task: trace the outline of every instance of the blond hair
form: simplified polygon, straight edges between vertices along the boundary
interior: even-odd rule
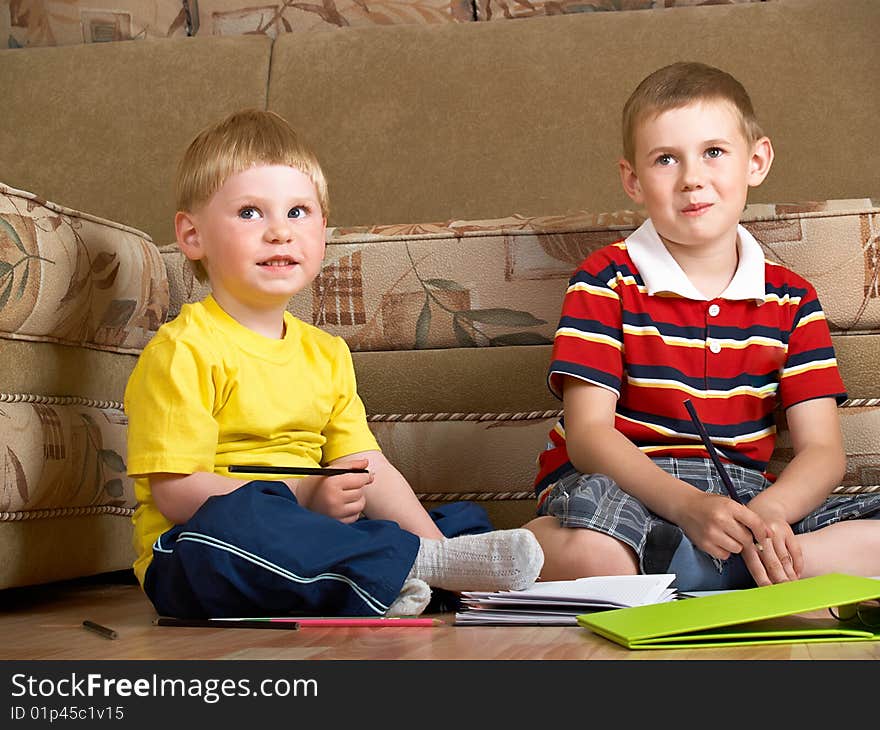
[[[190,212],[207,202],[229,177],[257,165],[285,165],[295,168],[307,176],[315,186],[323,217],[328,217],[329,207],[327,183],[322,169],[314,153],[300,138],[285,119],[273,112],[256,109],[245,109],[233,113],[201,131],[190,144],[179,162],[174,185],[177,211]],[[200,282],[208,281],[206,272],[200,261],[189,261],[194,273]]]
[[[749,96],[742,84],[730,74],[717,68],[699,62],[677,62],[658,69],[643,79],[632,93],[623,108],[622,121],[623,150],[624,158],[631,164],[635,164],[635,133],[637,125],[647,118],[700,101],[726,101],[734,107],[739,115],[742,131],[750,145],[765,136],[758,122]]]

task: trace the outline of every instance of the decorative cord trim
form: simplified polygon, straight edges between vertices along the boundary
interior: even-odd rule
[[[832,491],[832,496],[840,496],[862,494],[869,494],[880,493],[880,485],[855,485],[853,486],[839,486]]]
[[[840,406],[841,408],[872,407],[880,405],[880,398],[860,398],[858,399],[846,399]]]
[[[513,500],[517,501],[526,500],[533,501],[535,498],[535,491],[521,491],[519,492],[500,492],[478,493],[473,492],[465,493],[417,493],[416,496],[422,501],[429,501],[450,502],[462,500],[469,501],[494,501]]]
[[[479,422],[492,421],[543,420],[550,418],[558,418],[562,413],[561,409],[540,411],[505,413],[472,413],[452,412],[430,413],[396,414],[374,414],[367,417],[369,422],[420,422],[443,421],[475,421]]]
[[[73,517],[104,514],[116,516],[131,517],[134,512],[133,508],[104,505],[98,506],[75,507],[11,512],[0,512],[0,522],[17,522],[31,520]],[[535,497],[534,491],[517,491],[515,492],[493,492],[487,493],[465,492],[441,493],[417,493],[416,495],[420,501],[435,502],[474,501],[480,502],[499,501],[533,501]],[[880,484],[869,486],[841,486],[832,491],[832,496],[841,496],[880,493]]]
[[[93,506],[73,507],[10,512],[0,512],[0,522],[22,521],[63,517],[72,517],[105,514],[117,516],[131,517],[134,513],[134,508],[130,508],[107,505],[95,505]]]
[[[452,502],[461,500],[468,501],[531,501],[535,499],[535,491],[521,491],[517,492],[461,493],[456,492],[450,493],[417,493],[416,495],[421,501],[442,502]],[[837,497],[880,493],[880,485],[863,486],[858,485],[854,486],[840,486],[832,491],[831,497]]]
[[[477,422],[502,421],[541,420],[561,417],[563,410],[543,410],[544,411],[486,413],[443,412],[433,413],[385,414],[374,414],[366,416],[369,422],[417,422],[462,421]],[[0,392],[0,402],[14,403],[18,402],[37,403],[49,405],[81,405],[103,409],[123,410],[123,404],[117,401],[97,400],[79,396],[50,396],[33,394],[7,393]],[[843,408],[870,407],[880,406],[880,398],[846,399],[839,407]]]
[[[108,409],[123,410],[123,403],[114,401],[101,401],[78,396],[49,396],[32,394],[6,393],[0,393],[0,402],[14,403],[18,402],[35,403],[50,405],[80,405],[102,409]]]
[[[427,413],[385,414],[374,414],[366,416],[369,422],[427,422],[450,421],[467,421],[476,422],[499,421],[542,420],[560,417],[563,413],[562,409],[552,410],[521,412],[481,413],[447,412]],[[848,399],[841,403],[840,408],[859,408],[880,406],[880,398],[860,398],[858,399]]]

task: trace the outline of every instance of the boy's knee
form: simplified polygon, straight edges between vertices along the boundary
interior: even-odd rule
[[[568,538],[568,547],[572,559],[578,567],[582,575],[589,576],[639,573],[635,552],[628,546],[610,535],[592,529],[574,528],[565,528],[571,533]]]
[[[564,580],[592,576],[639,573],[635,551],[614,537],[592,529],[563,527],[555,517],[540,517],[525,525],[537,535],[545,555],[544,569],[541,576],[545,580]]]

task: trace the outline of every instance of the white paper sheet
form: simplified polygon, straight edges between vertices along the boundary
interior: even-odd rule
[[[564,581],[540,582],[523,591],[462,592],[462,606],[456,617],[456,625],[519,624],[577,625],[576,615],[592,611],[645,605],[673,600],[676,596],[675,590],[669,587],[675,574],[654,574],[656,575],[603,576]]]

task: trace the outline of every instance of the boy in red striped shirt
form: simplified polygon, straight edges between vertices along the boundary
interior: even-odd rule
[[[880,495],[828,498],[846,470],[837,406],[846,397],[824,314],[812,285],[794,272],[766,260],[758,242],[738,223],[750,188],[763,182],[775,156],[770,140],[761,131],[745,88],[728,73],[700,63],[676,63],[653,72],[634,90],[623,111],[624,156],[619,165],[623,187],[634,202],[645,207],[650,218],[628,238],[589,255],[569,280],[547,382],[563,403],[563,415],[550,434],[536,480],[539,516],[526,526],[539,538],[545,557],[542,579],[556,580],[606,574],[675,573],[679,590],[737,588],[781,582],[831,572],[880,576]],[[731,476],[742,504],[728,497],[683,403],[691,398]],[[777,478],[765,471],[775,443],[775,406],[784,408],[796,454]]]

